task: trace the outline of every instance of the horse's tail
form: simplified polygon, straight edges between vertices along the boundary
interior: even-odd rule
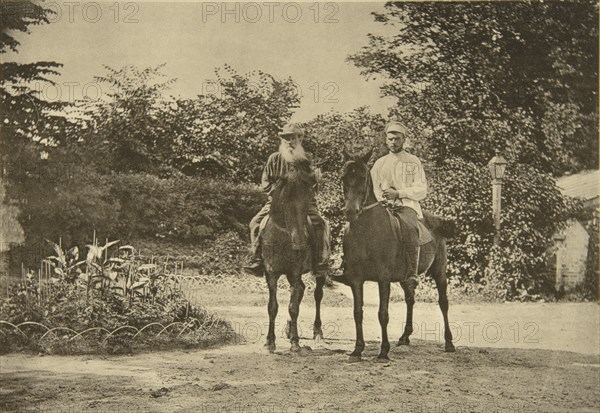
[[[458,235],[459,231],[455,221],[441,218],[432,214],[433,213],[425,212],[423,213],[424,217],[425,225],[435,234],[444,238],[452,238]]]
[[[455,221],[451,220],[440,219],[440,224],[437,229],[437,233],[439,233],[442,237],[447,238],[452,238],[456,236],[459,232],[458,227]]]

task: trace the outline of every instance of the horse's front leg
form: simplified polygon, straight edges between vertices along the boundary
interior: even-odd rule
[[[289,307],[290,322],[289,323],[289,336],[291,343],[291,351],[295,352],[300,350],[297,323],[299,312],[299,308],[304,294],[305,286],[299,273],[295,275],[287,276],[288,281],[291,287],[291,293]]]
[[[390,293],[390,281],[379,281],[379,299],[380,301],[379,305],[378,318],[380,323],[382,334],[381,352],[377,358],[377,361],[384,362],[389,361],[388,353],[390,348],[390,345],[388,340],[387,327],[389,319],[389,313],[388,309]]]
[[[363,282],[361,281],[358,283],[353,283],[351,286],[353,295],[354,305],[354,318],[356,330],[356,340],[355,347],[354,351],[350,355],[350,361],[360,361],[365,345],[363,335],[362,325],[363,315]]]
[[[313,339],[323,339],[322,322],[321,323],[320,310],[321,303],[323,296],[323,288],[326,280],[326,276],[321,276],[316,278],[316,285],[314,293],[316,311],[315,315],[315,319],[313,327]]]
[[[265,346],[270,352],[274,352],[276,348],[275,341],[275,322],[278,311],[277,292],[277,284],[279,276],[271,274],[267,274],[267,281],[269,292],[268,315],[269,313],[269,327],[267,337],[267,341]]]
[[[400,283],[404,291],[407,311],[406,316],[406,323],[404,331],[398,342],[398,346],[403,345],[409,345],[410,343],[409,337],[413,332],[413,308],[415,301],[415,289],[418,281],[413,278],[409,278],[409,279],[405,281]]]

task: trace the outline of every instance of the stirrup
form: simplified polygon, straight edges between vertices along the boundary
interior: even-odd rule
[[[264,269],[264,264],[260,261],[255,261],[251,263],[242,267],[244,271],[255,276],[260,277],[264,276],[265,268]]]

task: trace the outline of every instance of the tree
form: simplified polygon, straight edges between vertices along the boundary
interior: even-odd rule
[[[244,75],[239,74],[227,64],[223,67],[215,70],[216,80],[208,86],[211,92],[193,99],[178,99],[169,111],[170,123],[173,127],[175,147],[173,165],[187,174],[204,174],[212,176],[232,178],[237,181],[258,181],[266,158],[277,146],[277,131],[292,117],[292,109],[299,105],[299,96],[291,78],[278,80],[263,71],[253,71]]]
[[[6,165],[9,160],[13,163],[18,163],[18,154],[27,152],[34,157],[46,146],[55,146],[61,139],[60,128],[66,126],[64,117],[50,115],[59,110],[65,105],[44,100],[40,92],[33,87],[33,82],[54,84],[47,76],[59,74],[57,69],[63,65],[55,62],[38,62],[26,64],[2,61],[0,65],[0,110],[2,117],[0,124],[0,136],[2,136],[2,149],[3,161]],[[20,44],[11,33],[15,31],[30,33],[29,26],[49,23],[48,16],[54,12],[29,1],[1,1],[0,12],[3,30],[0,36],[0,56],[11,50],[17,52]]]
[[[83,138],[86,158],[97,164],[102,171],[133,172],[147,172],[156,173],[169,162],[173,154],[173,136],[166,116],[167,104],[163,94],[177,80],[173,79],[163,80],[165,76],[161,71],[165,64],[154,67],[150,67],[142,70],[134,66],[127,66],[120,69],[116,69],[104,66],[108,73],[103,76],[95,76],[94,80],[102,86],[103,95],[96,99],[83,102],[84,113],[89,119]]]
[[[26,227],[30,217],[23,212],[22,206],[32,201],[41,202],[52,197],[54,188],[52,184],[63,171],[58,171],[49,163],[54,162],[54,155],[59,154],[68,134],[74,127],[60,112],[67,104],[47,101],[36,85],[46,85],[55,83],[48,76],[59,75],[58,69],[63,65],[56,62],[38,62],[23,64],[8,62],[3,58],[0,65],[0,151],[2,158],[2,191],[7,197],[2,196],[3,209],[13,212],[21,227],[25,228],[25,240],[31,247],[35,241]],[[15,31],[29,34],[32,26],[50,23],[48,17],[55,12],[30,1],[1,1],[0,6],[0,15],[2,26],[0,37],[0,56],[4,56],[10,50],[17,52],[21,43],[12,35]],[[15,262],[15,253],[11,251],[10,264],[20,266],[20,262]],[[3,245],[0,249],[4,250],[8,245]],[[23,240],[15,239],[19,244]]]
[[[416,130],[428,130],[427,153],[432,161],[439,163],[450,156],[458,156],[480,164],[493,156],[494,151],[499,149],[511,160],[532,165],[554,174],[598,167],[597,115],[598,57],[598,7],[593,1],[578,2],[516,3],[387,3],[385,13],[375,15],[375,19],[390,27],[390,37],[369,35],[369,46],[349,58],[368,75],[379,75],[389,79],[382,93],[398,98],[399,104],[395,112],[415,125]]]
[[[313,156],[316,163],[321,165],[323,171],[337,174],[341,171],[348,156],[356,156],[364,154],[373,148],[383,145],[383,131],[385,122],[381,115],[370,113],[368,107],[361,107],[347,113],[331,112],[318,116],[303,125],[306,135],[304,141],[304,146]]]

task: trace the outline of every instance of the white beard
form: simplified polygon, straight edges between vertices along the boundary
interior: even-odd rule
[[[304,149],[299,142],[293,149],[289,144],[282,142],[279,147],[279,152],[285,161],[289,163],[294,163],[300,161],[306,161],[307,159]]]

